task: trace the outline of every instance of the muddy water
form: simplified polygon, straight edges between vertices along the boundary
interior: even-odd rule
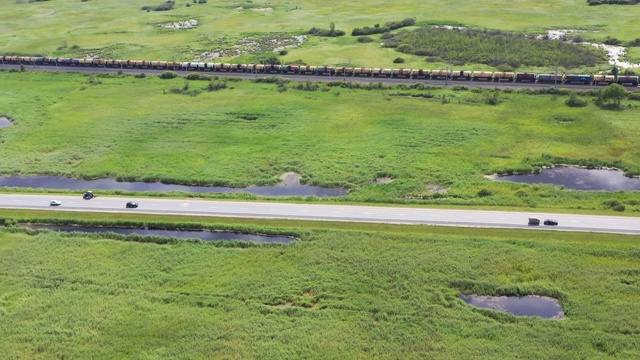
[[[119,182],[113,179],[107,179],[87,180],[67,178],[58,176],[13,176],[11,177],[0,177],[0,186],[28,188],[62,189],[75,190],[114,190],[137,191],[159,191],[163,192],[174,191],[211,193],[216,192],[227,193],[246,192],[263,196],[301,196],[334,197],[347,195],[347,191],[342,188],[326,188],[308,185],[303,185],[290,179],[282,184],[275,186],[258,186],[242,188],[198,186],[176,185],[171,184],[138,182]]]
[[[12,126],[13,124],[10,120],[5,117],[0,117],[0,128],[5,127]]]
[[[104,232],[112,232],[125,235],[132,234],[169,237],[181,239],[192,239],[196,238],[205,241],[217,241],[234,240],[247,241],[259,243],[289,243],[295,241],[294,238],[279,236],[266,236],[247,234],[241,234],[229,232],[193,231],[165,230],[136,229],[128,228],[104,227],[59,226],[46,225],[28,225],[27,227],[34,229],[46,229],[67,232],[85,232],[89,233]]]
[[[551,298],[539,296],[499,296],[495,297],[476,295],[468,295],[462,294],[461,299],[469,304],[477,307],[499,311],[512,314],[518,316],[536,316],[549,319],[560,319],[564,318],[564,312],[557,300]]]
[[[555,168],[544,169],[538,174],[532,175],[493,176],[492,179],[498,181],[508,181],[532,184],[539,183],[546,184],[561,185],[568,189],[579,190],[594,190],[607,191],[630,190],[640,190],[640,178],[626,178],[622,172],[614,170],[604,170],[586,169],[571,167],[553,167]]]

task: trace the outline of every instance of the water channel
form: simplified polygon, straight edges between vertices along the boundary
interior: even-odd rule
[[[101,227],[65,226],[49,225],[23,225],[32,229],[45,229],[66,232],[85,232],[89,233],[112,232],[125,235],[134,234],[149,236],[159,236],[183,239],[199,239],[205,241],[218,241],[233,240],[246,241],[260,243],[290,243],[297,240],[293,238],[281,236],[267,236],[235,233],[231,232],[197,231],[163,230],[132,228]]]
[[[113,179],[104,179],[88,180],[68,178],[59,176],[13,176],[9,177],[0,177],[0,187],[40,188],[51,189],[84,190],[113,190],[136,191],[157,191],[162,192],[177,191],[210,193],[214,192],[227,193],[249,192],[256,195],[267,196],[301,196],[334,197],[347,195],[347,191],[342,188],[325,188],[316,186],[297,184],[285,183],[274,186],[257,186],[242,188],[179,185],[171,184],[139,182],[120,182]]]
[[[494,310],[512,314],[518,316],[536,316],[549,319],[564,319],[564,313],[562,308],[558,301],[552,298],[539,296],[496,296],[496,297],[476,295],[468,295],[462,294],[460,299],[471,305],[482,308]]]
[[[601,191],[640,190],[640,178],[633,178],[625,177],[621,171],[601,169],[588,169],[572,167],[555,167],[553,168],[543,169],[539,174],[527,175],[492,176],[491,179],[498,181],[507,181],[534,184],[546,184],[561,185],[568,189],[591,191],[597,190]]]

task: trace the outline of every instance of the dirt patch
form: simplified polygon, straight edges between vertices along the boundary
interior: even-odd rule
[[[448,189],[440,186],[436,184],[427,184],[425,187],[428,193],[432,194],[435,193],[446,193]]]
[[[182,21],[159,24],[156,26],[171,29],[192,29],[196,28],[198,24],[198,20],[194,19],[189,19],[191,20],[186,20]]]
[[[389,177],[381,176],[382,177],[377,177],[375,181],[376,184],[385,184],[390,183],[394,180],[393,179]]]
[[[287,302],[283,304],[271,305],[272,306],[273,306],[277,308],[291,308],[296,306],[291,302]]]
[[[276,186],[296,186],[301,185],[300,181],[301,177],[302,176],[298,174],[293,172],[289,172],[284,174],[280,176],[281,182]]]
[[[219,48],[204,52],[200,55],[195,57],[195,61],[205,61],[208,59],[234,57],[246,54],[271,52],[275,52],[283,50],[287,48],[297,47],[303,44],[307,36],[303,35],[288,36],[286,35],[274,34],[276,35],[264,35],[248,36],[234,42],[223,42]]]
[[[270,7],[266,7],[264,8],[251,8],[251,11],[262,12],[271,11],[274,9]]]

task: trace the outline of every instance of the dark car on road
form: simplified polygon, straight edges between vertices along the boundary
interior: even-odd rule
[[[127,202],[126,204],[126,208],[136,208],[138,207],[138,203],[134,202]]]
[[[548,219],[544,221],[544,225],[554,226],[558,225],[558,222],[555,220]]]

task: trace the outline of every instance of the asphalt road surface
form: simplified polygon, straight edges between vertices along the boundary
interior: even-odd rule
[[[463,85],[470,88],[474,87],[487,88],[505,87],[514,88],[549,88],[553,87],[580,90],[599,89],[605,86],[585,85],[580,85],[550,84],[503,82],[455,80],[419,79],[397,78],[371,77],[348,76],[344,77],[339,75],[334,76],[310,75],[277,74],[232,72],[213,72],[205,71],[200,73],[207,75],[223,77],[233,77],[247,79],[257,78],[280,77],[298,81],[318,81],[323,82],[347,80],[347,81],[365,83],[381,83],[389,85],[423,83],[424,85],[437,86],[446,86]],[[135,74],[158,75],[168,70],[141,69],[129,68],[110,68],[88,67],[78,66],[24,65],[26,70],[31,71],[52,71],[94,73],[116,73],[120,71],[127,74]],[[0,69],[20,69],[21,65],[15,64],[0,64]],[[197,71],[187,71],[177,70],[178,75],[183,76]],[[627,87],[628,90],[632,90],[637,89],[637,87]]]
[[[83,200],[81,196],[24,195],[0,194],[0,208],[48,210],[53,211],[78,211],[185,215],[190,216],[205,216],[284,219],[405,224],[423,224],[453,226],[509,228],[517,228],[543,230],[573,231],[640,234],[640,218],[630,217],[561,214],[548,214],[532,212],[517,212],[412,208],[345,205],[296,204],[278,203],[212,201],[185,199],[173,199],[97,197],[90,200]],[[559,226],[527,226],[529,216],[542,220],[553,219],[558,221]],[[139,203],[139,208],[128,209],[124,206],[129,200]],[[62,201],[61,206],[49,206],[52,199]]]

